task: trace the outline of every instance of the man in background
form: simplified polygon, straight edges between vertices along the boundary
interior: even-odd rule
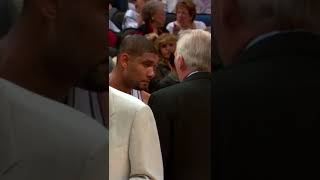
[[[201,30],[189,30],[179,38],[175,55],[175,65],[178,76],[181,83],[162,89],[153,93],[150,98],[149,104],[155,116],[159,133],[161,148],[163,155],[165,175],[165,179],[170,180],[192,180],[196,179],[207,180],[211,179],[211,94],[211,33]]]

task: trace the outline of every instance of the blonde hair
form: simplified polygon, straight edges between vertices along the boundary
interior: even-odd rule
[[[160,49],[161,45],[171,43],[177,43],[177,37],[175,35],[167,33],[164,33],[162,34],[156,39],[155,44],[156,49],[160,52]]]

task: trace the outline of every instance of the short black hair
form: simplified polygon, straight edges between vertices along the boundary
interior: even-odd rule
[[[130,55],[137,56],[135,57],[143,55],[145,53],[151,53],[158,54],[158,53],[153,43],[144,36],[142,35],[134,34],[132,35],[127,35],[122,41],[120,45],[119,54],[123,53],[127,53]]]

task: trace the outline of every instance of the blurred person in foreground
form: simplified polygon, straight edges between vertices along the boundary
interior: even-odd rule
[[[320,129],[318,124],[320,111],[317,105],[320,100],[319,88],[320,64],[320,39],[316,32],[319,25],[319,1],[309,0],[216,0],[213,5],[214,13],[213,30],[216,38],[220,56],[226,68],[215,73],[213,77],[213,118],[215,122],[216,170],[213,172],[217,175],[216,179],[312,179],[319,179],[319,174],[316,165],[319,161],[318,133]]]
[[[175,54],[175,66],[180,83],[157,91],[151,94],[149,104],[154,114],[157,124],[163,158],[165,179],[170,180],[193,180],[197,179],[206,180],[211,180],[211,86],[211,33],[201,30],[190,30],[183,33],[177,42],[177,46]]]
[[[68,180],[73,179],[104,180],[108,179],[108,135],[105,128],[87,116],[62,104],[70,88],[76,85],[89,89],[108,91],[106,84],[107,76],[102,76],[108,72],[105,44],[105,11],[106,3],[97,0],[65,1],[53,0],[47,1],[27,0],[23,1],[16,0],[19,14],[10,31],[0,42],[1,51],[0,64],[0,133],[1,150],[0,157],[0,179],[11,180],[21,179],[30,180],[40,179],[53,180]],[[76,8],[69,9],[76,3]]]

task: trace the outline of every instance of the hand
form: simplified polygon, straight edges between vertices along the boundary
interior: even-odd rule
[[[146,34],[145,36],[148,40],[155,41],[158,37],[159,36],[155,33],[148,33],[150,34]]]
[[[181,29],[180,25],[179,25],[176,23],[174,23],[173,32],[174,34],[178,34],[178,33]]]

